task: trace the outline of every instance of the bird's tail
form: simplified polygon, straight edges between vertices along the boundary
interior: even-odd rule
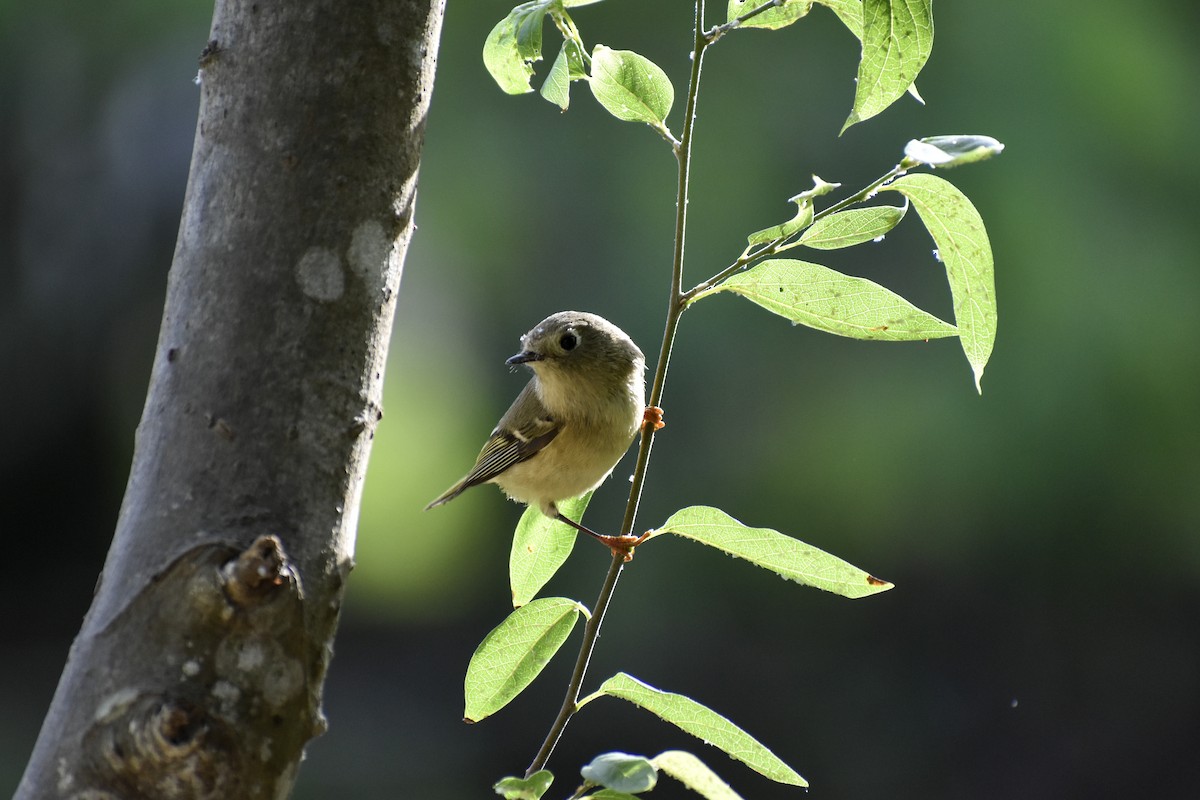
[[[469,486],[466,480],[462,480],[448,489],[427,505],[424,510],[429,510],[433,508],[444,504],[455,498],[468,488]]]

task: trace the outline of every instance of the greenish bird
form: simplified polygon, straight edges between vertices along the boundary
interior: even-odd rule
[[[532,377],[493,430],[468,474],[425,507],[432,508],[450,501],[469,488],[486,483],[496,484],[510,499],[539,508],[541,512],[603,541],[610,540],[559,514],[557,503],[595,489],[608,477],[641,428],[645,414],[644,355],[628,335],[603,317],[585,312],[564,311],[549,316],[521,337],[521,351],[505,361],[510,366],[524,364],[533,371]]]

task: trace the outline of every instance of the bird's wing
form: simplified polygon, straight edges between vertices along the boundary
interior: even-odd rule
[[[478,455],[475,465],[464,478],[427,506],[431,508],[451,500],[466,489],[488,482],[514,465],[532,457],[552,441],[562,428],[538,400],[531,381],[496,427]],[[514,427],[514,422],[518,418],[524,421]]]

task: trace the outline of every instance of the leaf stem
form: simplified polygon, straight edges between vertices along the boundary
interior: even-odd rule
[[[668,307],[662,343],[649,399],[650,406],[659,406],[663,395],[667,370],[680,317],[686,307],[685,296],[681,291],[683,277],[684,251],[693,134],[701,69],[704,52],[719,37],[709,38],[703,29],[705,0],[695,0],[694,45],[683,128],[679,141],[671,143],[678,165],[675,236]],[[545,767],[568,722],[579,708],[579,694],[596,641],[625,562],[623,553],[615,553],[593,609],[584,629],[583,639],[561,708],[545,740],[526,773],[526,777]],[[628,502],[620,531],[620,535],[629,535],[633,529],[647,470],[655,431],[653,424],[643,426]]]

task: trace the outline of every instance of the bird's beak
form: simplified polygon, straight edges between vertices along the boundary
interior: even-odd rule
[[[539,361],[544,359],[544,355],[530,351],[524,351],[508,358],[505,363],[510,366],[514,366],[523,363]]]

